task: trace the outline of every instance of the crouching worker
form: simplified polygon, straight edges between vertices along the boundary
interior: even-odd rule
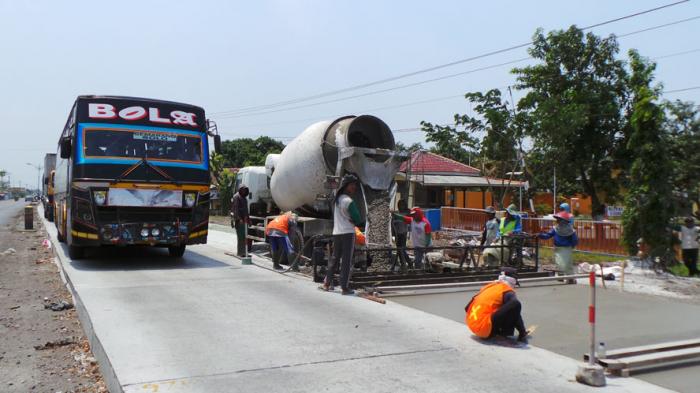
[[[508,337],[513,335],[516,329],[518,333],[517,341],[522,342],[527,342],[528,333],[525,328],[521,313],[521,302],[517,299],[514,288],[518,283],[516,276],[518,272],[513,268],[504,267],[497,280],[482,287],[465,308],[466,313],[465,321],[470,330],[477,336],[483,338],[491,338],[497,336]]]
[[[289,259],[294,251],[293,247],[289,239],[289,230],[296,225],[297,215],[291,212],[287,212],[271,220],[266,227],[266,236],[269,238],[271,247],[273,263],[273,268],[278,270],[282,269],[281,263],[283,260],[285,264],[290,264]]]

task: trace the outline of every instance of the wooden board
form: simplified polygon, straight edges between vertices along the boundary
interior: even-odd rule
[[[609,359],[605,358],[598,361],[609,370],[613,371],[618,370],[627,370],[640,367],[655,365],[662,363],[676,362],[696,358],[700,358],[700,347],[688,348],[676,350],[658,352],[616,359]]]
[[[691,339],[687,340],[684,340],[632,347],[606,351],[605,359],[615,359],[652,353],[666,351],[696,347],[700,347],[700,339]],[[584,353],[584,361],[588,361],[589,353]]]

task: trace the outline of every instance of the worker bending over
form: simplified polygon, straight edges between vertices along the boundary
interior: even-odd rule
[[[465,321],[470,330],[480,338],[491,338],[497,336],[508,337],[513,335],[516,329],[518,333],[518,341],[527,343],[527,333],[521,314],[521,302],[517,299],[514,289],[515,285],[519,285],[517,278],[517,272],[514,268],[504,267],[497,280],[482,287],[465,308],[466,313]]]
[[[283,260],[287,264],[289,264],[289,258],[294,251],[293,247],[289,239],[289,232],[290,228],[296,226],[297,215],[291,212],[287,212],[271,220],[266,227],[266,235],[269,239],[272,253],[273,264],[273,268],[278,270],[283,268],[280,264]]]

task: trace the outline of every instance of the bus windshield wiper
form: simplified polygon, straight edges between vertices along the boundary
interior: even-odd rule
[[[144,157],[127,169],[115,179],[112,183],[116,183],[120,181],[134,171],[134,170],[142,165],[145,165],[150,168],[163,177],[168,180],[171,181],[177,185],[179,182],[174,179],[174,178],[164,171],[147,161],[147,156]]]

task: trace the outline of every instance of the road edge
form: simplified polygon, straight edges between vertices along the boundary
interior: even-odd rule
[[[37,205],[37,214],[42,224],[45,229],[49,240],[52,246],[54,257],[54,263],[58,266],[61,279],[68,290],[71,294],[83,331],[89,343],[93,355],[98,362],[104,380],[108,390],[111,393],[125,393],[122,386],[99,338],[96,334],[90,317],[70,277],[66,272],[64,267],[64,263],[69,262],[61,243],[59,243],[54,230],[50,229],[49,225],[54,225],[43,217],[43,208]]]

